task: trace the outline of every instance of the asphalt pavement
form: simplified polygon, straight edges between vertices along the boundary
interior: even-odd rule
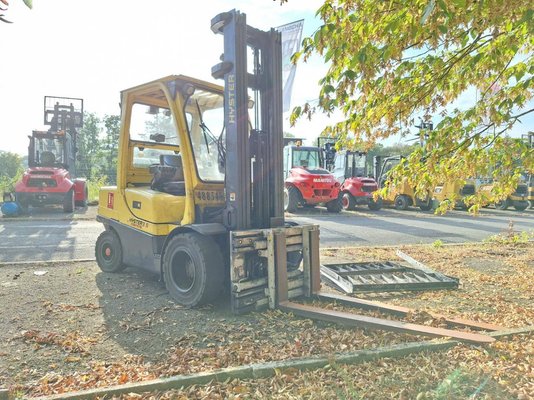
[[[298,215],[287,215],[286,217],[301,224],[319,224],[321,234],[321,247],[394,245],[432,243],[438,240],[444,243],[458,243],[484,240],[493,235],[507,232],[510,228],[518,232],[526,231],[534,233],[534,210],[519,212],[512,210],[503,211],[485,208],[476,218],[462,211],[453,211],[444,216],[440,216],[415,210],[399,211],[392,209],[383,209],[376,212],[368,211],[364,209],[336,214],[327,213],[324,208],[317,207],[312,209],[301,209]],[[17,218],[0,218],[0,262],[20,262],[83,259],[94,259],[94,245],[98,236],[103,230],[103,225],[95,221],[96,207],[78,208],[73,214],[64,214],[61,209],[32,209],[29,216]]]

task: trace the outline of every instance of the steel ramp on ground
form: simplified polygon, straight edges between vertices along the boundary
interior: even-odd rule
[[[458,289],[459,280],[431,270],[427,268],[409,267],[405,264],[393,261],[374,261],[369,262],[326,264],[320,266],[322,280],[348,294],[360,292],[412,291],[418,290]]]

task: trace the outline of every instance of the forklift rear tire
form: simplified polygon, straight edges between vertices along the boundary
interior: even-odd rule
[[[381,209],[382,205],[382,200],[380,197],[376,202],[375,200],[371,198],[369,201],[368,205],[369,209],[373,211],[377,211]]]
[[[495,208],[501,210],[507,210],[510,205],[510,203],[507,198],[504,200],[500,201],[496,203],[495,204]]]
[[[326,207],[328,212],[339,213],[343,210],[342,200],[341,196],[338,196],[337,198],[326,203]]]
[[[179,234],[170,239],[164,251],[163,258],[163,273],[165,284],[172,298],[178,303],[187,307],[193,307],[210,302],[218,297],[222,291],[224,280],[224,260],[220,248],[214,240],[195,232]]]
[[[294,213],[297,211],[300,201],[300,193],[297,188],[293,186],[288,187],[284,188],[284,201],[285,211],[290,213]]]
[[[106,230],[100,234],[96,242],[95,251],[95,255],[98,265],[103,272],[116,273],[121,271],[126,267],[123,265],[122,254],[122,246],[118,235],[112,230]]]
[[[74,191],[75,190],[71,189],[66,194],[64,198],[63,205],[63,211],[66,213],[71,213],[74,211],[75,205],[74,195]]]
[[[354,209],[356,205],[356,201],[355,203],[353,196],[350,193],[346,192],[342,194],[342,201],[341,199],[343,209],[348,211]]]
[[[398,210],[406,210],[408,207],[409,202],[407,196],[403,195],[398,195],[395,199],[394,203],[394,207]]]
[[[85,186],[84,191],[84,199],[79,201],[75,202],[75,205],[81,207],[85,207],[87,206],[88,198],[88,191],[87,186]]]

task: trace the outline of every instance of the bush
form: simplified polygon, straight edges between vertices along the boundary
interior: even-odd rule
[[[104,175],[99,177],[95,177],[89,180],[87,180],[88,190],[88,201],[89,203],[93,202],[98,201],[99,192],[100,188],[106,185],[108,185],[108,180],[107,176]]]

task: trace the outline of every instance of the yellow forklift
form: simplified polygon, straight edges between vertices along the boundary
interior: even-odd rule
[[[401,155],[394,155],[392,156],[374,156],[373,165],[374,163],[374,175],[380,189],[389,186],[388,192],[386,196],[381,198],[384,205],[392,205],[399,210],[405,210],[412,205],[418,207],[423,211],[428,211],[432,209],[432,201],[430,193],[425,199],[416,198],[414,188],[408,182],[407,178],[402,179],[397,185],[391,185],[388,179],[390,171],[400,163],[403,158]]]
[[[432,200],[434,208],[437,208],[442,201],[454,201],[455,208],[459,208],[466,211],[469,207],[465,202],[465,198],[468,196],[474,196],[476,192],[475,180],[468,179],[470,180],[456,180],[444,183],[435,187],[433,193]]]
[[[282,167],[283,129],[281,62],[281,38],[277,30],[261,31],[246,25],[246,16],[234,10],[217,15],[212,21],[212,32],[224,35],[224,60],[212,68],[212,77],[224,80],[224,87],[182,75],[165,77],[123,91],[121,95],[121,122],[117,168],[117,185],[100,189],[97,221],[104,223],[105,229],[96,242],[95,253],[98,264],[104,272],[119,272],[127,266],[144,268],[160,275],[173,299],[183,305],[191,307],[214,301],[225,288],[230,288],[233,310],[238,313],[269,303],[265,291],[268,268],[274,268],[275,257],[288,271],[289,297],[304,294],[302,275],[296,268],[302,263],[309,267],[312,255],[318,263],[318,226],[297,226],[284,221],[284,183]],[[247,72],[251,60],[253,73]]]
[[[475,343],[488,343],[495,340],[487,335],[421,325],[337,311],[292,301],[297,296],[332,302],[339,301],[356,307],[376,310],[397,315],[407,315],[411,310],[321,291],[321,267],[319,259],[319,228],[315,225],[300,226],[284,220],[281,37],[274,29],[263,31],[247,26],[245,14],[234,10],[217,15],[211,22],[212,31],[224,37],[224,51],[222,62],[211,68],[214,79],[224,79],[224,87],[181,75],[169,76],[122,91],[121,99],[121,121],[117,170],[117,186],[101,188],[97,221],[104,223],[105,230],[97,239],[95,253],[98,265],[105,272],[119,272],[128,266],[146,269],[159,275],[163,280],[171,297],[178,303],[190,307],[214,301],[224,290],[229,291],[231,309],[235,314],[270,307],[306,317],[348,325],[391,330],[431,336],[448,337]],[[501,328],[491,324],[448,318],[447,323],[494,331]],[[406,277],[405,283],[411,285],[414,279]]]

